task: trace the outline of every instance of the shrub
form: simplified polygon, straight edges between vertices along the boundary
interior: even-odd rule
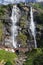
[[[36,59],[33,60],[33,64],[36,65],[43,65],[43,53],[41,54],[34,58]]]
[[[11,65],[13,64],[9,61],[7,61],[5,65]]]

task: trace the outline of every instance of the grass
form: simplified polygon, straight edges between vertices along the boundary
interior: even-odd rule
[[[11,61],[12,63],[17,56],[15,53],[9,52],[4,50],[0,50],[0,61],[4,60],[6,62],[7,61]]]

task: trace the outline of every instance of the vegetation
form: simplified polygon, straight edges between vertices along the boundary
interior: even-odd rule
[[[34,7],[38,9],[38,8],[43,9],[43,5],[39,3],[35,3],[37,4],[32,4]]]
[[[17,38],[19,42],[22,46],[23,47],[27,46],[26,45],[26,41],[27,39],[26,35],[22,34],[24,33],[19,33],[18,37]]]
[[[24,65],[41,65],[43,63],[43,52],[42,49],[39,48],[39,49],[34,49],[31,51],[30,52],[26,53],[27,59],[26,59],[26,62],[24,63]],[[39,58],[41,58],[39,59]],[[38,64],[37,64],[38,63]],[[40,63],[40,64],[39,64]]]
[[[4,11],[5,13],[4,8],[3,6],[0,6],[0,16],[4,15]]]
[[[24,65],[43,65],[43,49],[42,48],[43,48],[43,7],[42,4],[37,3],[37,4],[32,4],[35,10],[36,9],[37,11],[35,12],[35,14],[34,14],[35,16],[34,16],[34,19],[36,22],[37,25],[36,25],[36,30],[37,30],[36,39],[37,40],[37,44],[39,48],[36,49],[34,49],[32,51],[26,53],[27,59],[26,59],[26,62],[24,62]],[[28,23],[27,23],[27,14],[25,14],[26,12],[25,11],[21,11],[21,12],[24,12],[21,17],[20,21],[19,21],[19,26],[22,29],[19,31],[19,34],[18,33],[17,39],[19,44],[20,43],[22,45],[22,47],[26,47],[27,46],[27,40],[31,40],[31,39],[29,39],[31,37],[29,36],[29,32],[28,31],[27,25],[29,26],[28,23],[29,23],[29,20],[28,20]],[[8,51],[0,50],[0,63],[1,61],[5,62],[5,65],[13,65],[13,63],[15,64],[14,60],[17,56],[15,53],[12,53],[12,52],[7,52]],[[12,7],[12,5],[7,5],[7,6],[0,6],[0,18],[5,16],[4,15],[8,14],[8,12],[10,10],[11,11],[11,7]],[[4,25],[2,22],[2,20],[0,20],[0,43],[2,41],[2,38],[3,38],[3,25]],[[24,6],[24,4],[22,3],[20,4],[20,7]],[[8,24],[8,23],[5,23],[5,25]],[[30,18],[29,16],[28,19]],[[30,15],[30,13],[28,13]],[[9,25],[11,24],[9,23]],[[37,15],[36,15],[37,12]],[[10,8],[10,9],[9,9]],[[21,9],[22,9],[22,8]],[[8,9],[8,10],[7,10]],[[5,21],[5,20],[4,20]],[[4,61],[3,61],[4,60]]]
[[[34,8],[37,9],[38,14],[37,15],[33,14],[35,15],[34,19],[37,23],[37,27],[36,28],[37,32],[41,33],[39,35],[38,33],[36,37],[37,41],[37,44],[39,48],[35,49],[34,49],[31,51],[27,53],[26,54],[27,58],[25,63],[23,64],[26,65],[43,65],[43,50],[42,52],[43,48],[42,50],[43,46],[43,29],[42,31],[43,25],[43,8],[42,4],[37,4],[39,3],[35,4],[34,3]],[[39,14],[39,12],[40,12],[40,13]]]
[[[8,4],[10,5],[5,6],[7,5],[0,5],[0,16],[5,14],[6,10],[10,7],[12,7],[12,5]]]
[[[0,20],[0,41],[2,41],[3,35],[3,24]]]
[[[41,14],[37,14],[35,18],[35,19],[37,23],[37,31],[40,32],[39,36],[37,33],[37,39],[38,47],[41,47],[42,49],[43,45],[43,33],[42,35],[43,31],[42,29],[43,27],[43,13],[39,13]]]
[[[10,62],[15,63],[15,62],[13,62],[15,58],[17,58],[17,55],[15,53],[12,53],[12,52],[8,52],[4,50],[0,50],[0,61],[4,60],[6,62],[8,61],[8,63],[5,64],[10,64]],[[11,61],[9,62],[9,61]]]
[[[8,61],[4,64],[7,65],[11,65],[13,64],[9,61]]]
[[[40,54],[36,57],[35,58],[33,62],[34,65],[43,65],[43,53],[41,54]]]
[[[35,19],[37,23],[41,25],[42,23],[43,25],[43,13],[39,13],[41,14],[36,15]]]

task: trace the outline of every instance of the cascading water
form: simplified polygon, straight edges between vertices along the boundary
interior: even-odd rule
[[[30,24],[30,29],[34,38],[35,48],[37,48],[36,39],[36,35],[35,30],[36,32],[35,28],[35,24],[33,20],[33,15],[32,6],[31,8],[30,15],[31,19]]]
[[[12,36],[12,41],[13,47],[17,48],[17,44],[16,37],[18,33],[17,30],[17,25],[16,27],[17,19],[17,5],[14,5],[12,10],[12,14],[11,18],[12,22],[12,25],[11,30],[12,34],[11,38]]]

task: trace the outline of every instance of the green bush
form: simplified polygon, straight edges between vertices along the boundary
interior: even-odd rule
[[[13,64],[9,61],[7,61],[5,65],[11,65]]]
[[[4,60],[5,62],[9,60],[9,61],[13,62],[14,59],[17,58],[17,55],[14,53],[3,50],[0,50],[0,61]]]
[[[41,54],[36,57],[35,58],[33,62],[34,65],[43,65],[43,53]]]
[[[40,48],[36,48],[38,49],[33,49],[33,50],[27,53],[26,54],[27,58],[25,62],[24,61],[24,65],[42,65],[43,64],[43,47],[42,49]],[[41,62],[42,64],[40,64]]]
[[[25,34],[21,33],[20,32],[17,38],[17,40],[21,41],[19,43],[23,44],[22,45],[22,46],[26,46],[26,42],[27,38]]]

